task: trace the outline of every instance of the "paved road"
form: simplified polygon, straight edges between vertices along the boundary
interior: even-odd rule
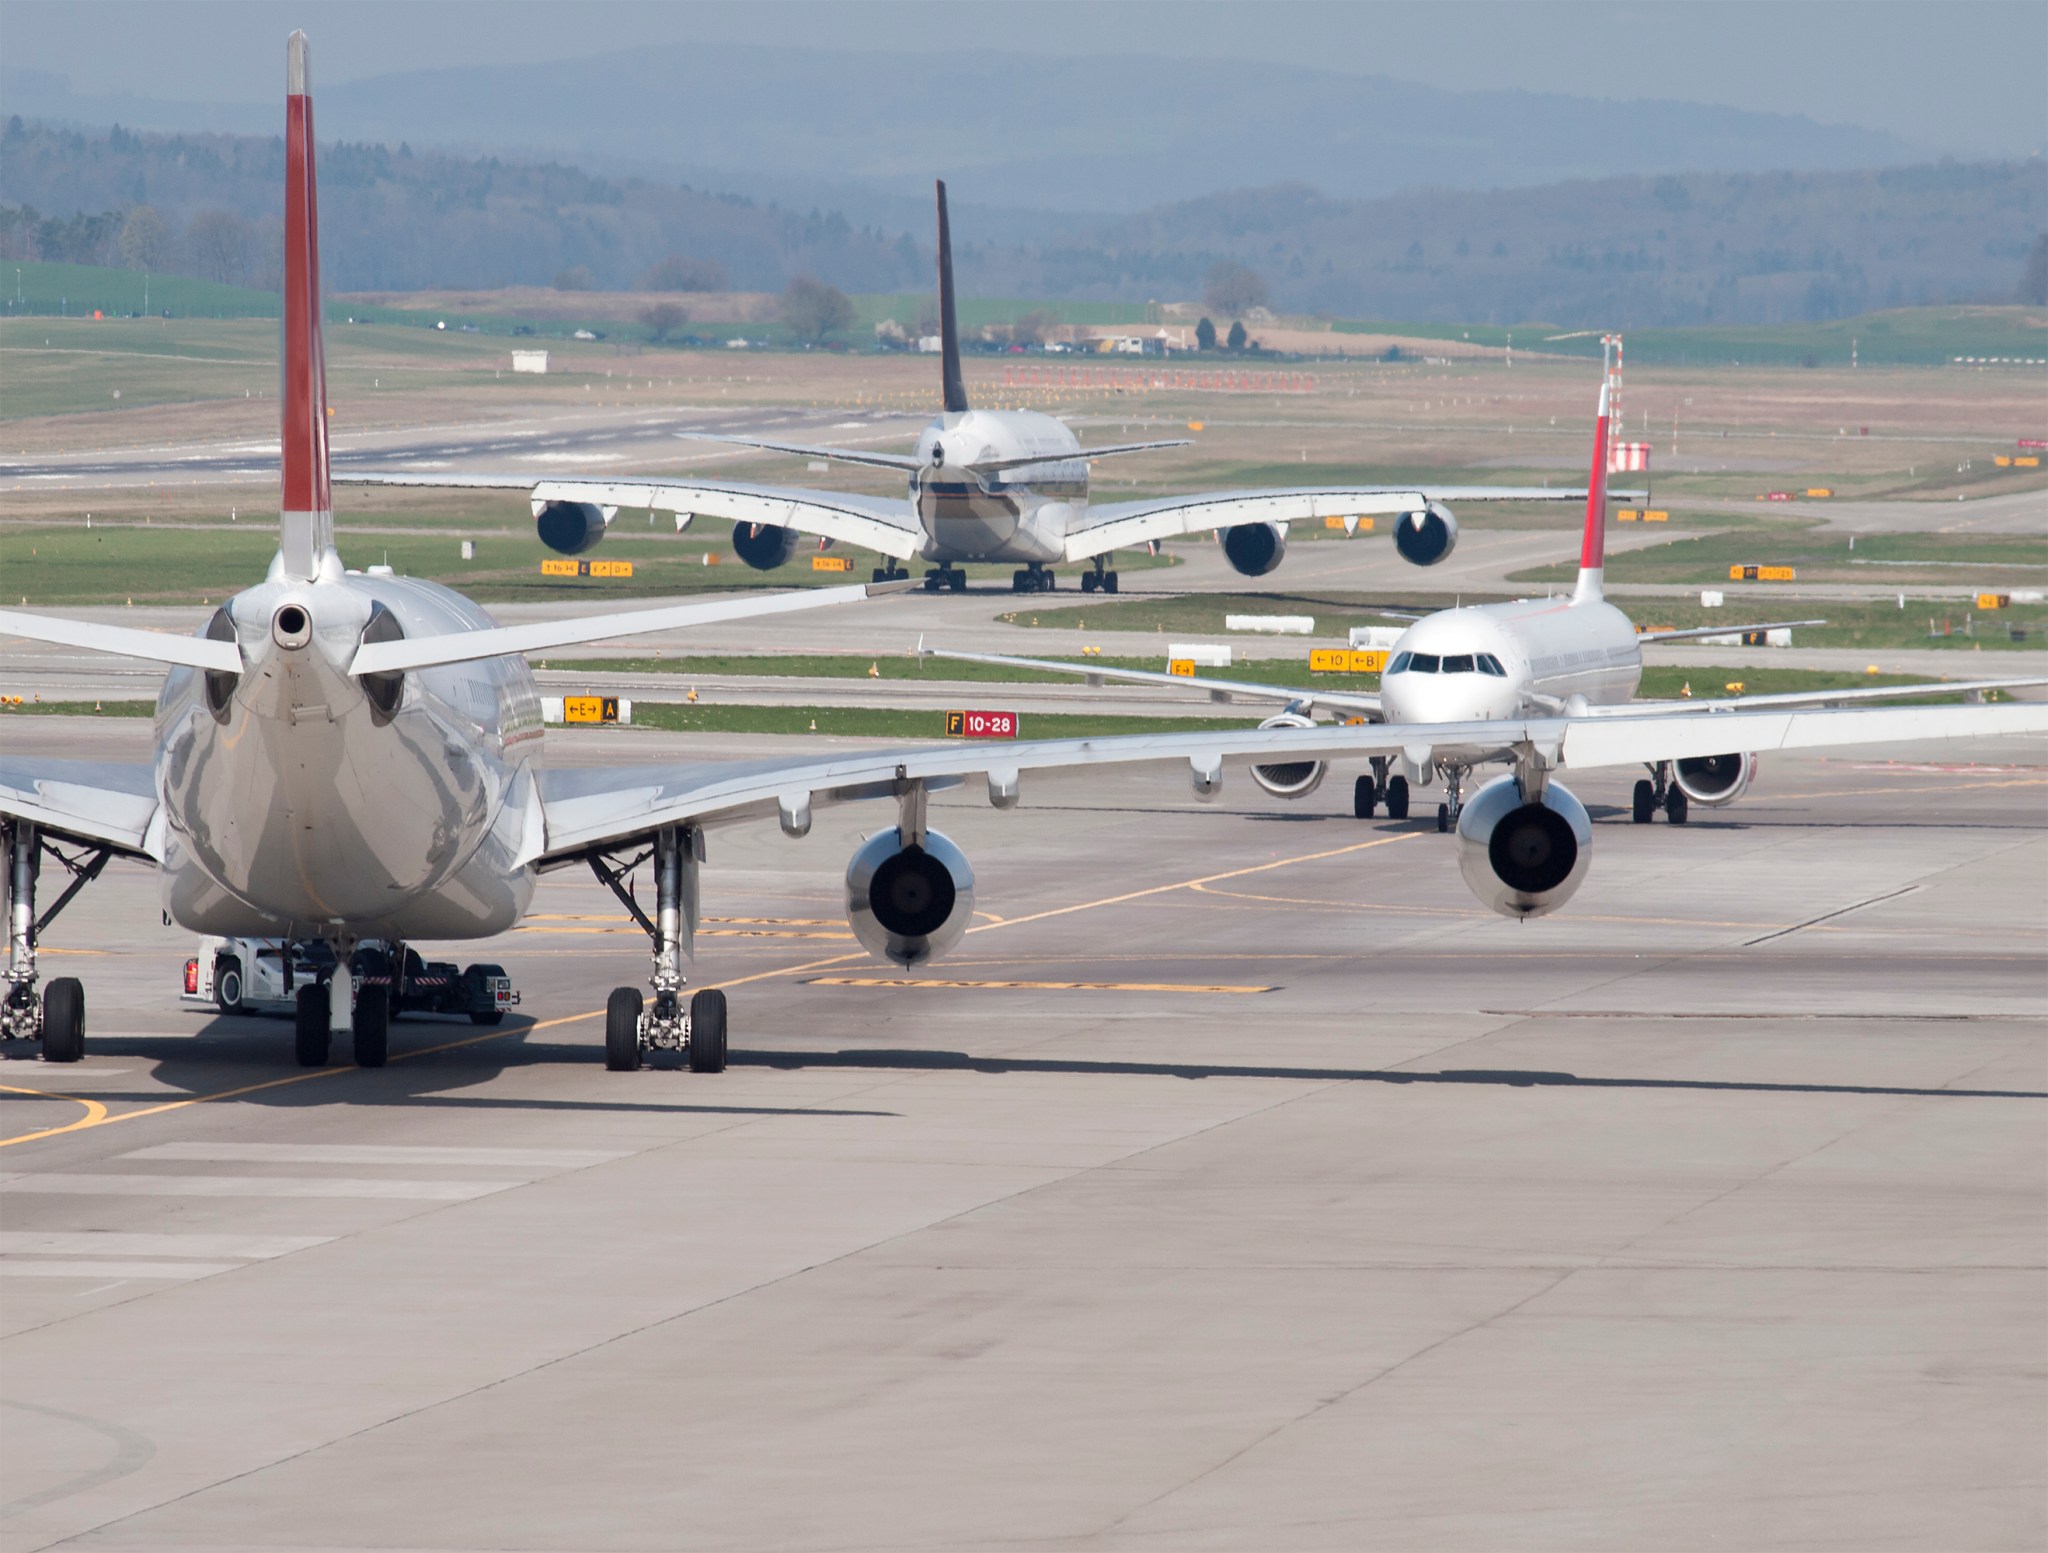
[[[131,870],[102,882],[45,936],[52,968],[85,977],[94,1030],[84,1065],[0,1064],[0,1138],[0,1170],[8,1547],[329,1549],[2039,1547],[2048,1181],[2048,746],[2022,743],[1770,763],[1750,800],[1683,829],[1625,823],[1625,773],[1580,781],[1598,819],[1593,876],[1567,913],[1521,926],[1478,913],[1433,831],[1343,817],[1333,789],[1288,808],[1234,786],[1203,807],[1174,779],[1033,783],[1014,815],[948,794],[933,815],[976,859],[981,917],[959,956],[908,978],[854,958],[837,899],[839,870],[873,811],[823,810],[807,843],[758,827],[713,836],[699,972],[732,988],[735,1064],[725,1076],[601,1070],[596,1012],[608,987],[644,974],[645,943],[587,877],[549,875],[528,929],[473,951],[512,970],[526,1001],[505,1027],[401,1023],[389,1069],[293,1069],[284,1024],[183,1011],[173,997],[189,938],[159,925],[153,886]],[[48,721],[11,728],[23,748],[110,755],[142,727]],[[617,743],[582,733],[556,742],[570,758],[607,758]]]

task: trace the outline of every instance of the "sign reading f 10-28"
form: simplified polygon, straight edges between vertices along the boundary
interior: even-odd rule
[[[1014,711],[986,711],[966,710],[945,712],[945,732],[948,737],[999,739],[1014,739],[1018,737],[1018,717]]]

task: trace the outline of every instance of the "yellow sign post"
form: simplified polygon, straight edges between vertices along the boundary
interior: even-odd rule
[[[812,557],[811,565],[814,572],[852,572],[854,563],[851,557],[823,554],[817,554]]]
[[[1387,654],[1384,650],[1344,649],[1314,649],[1309,656],[1310,672],[1325,673],[1382,673],[1386,664]]]
[[[619,701],[617,697],[602,697],[585,695],[564,698],[564,722],[569,723],[617,723],[619,714]]]
[[[633,563],[628,561],[550,560],[541,561],[541,573],[547,576],[606,578],[631,578],[633,574]]]
[[[1786,581],[1796,580],[1796,568],[1787,566],[1731,565],[1729,571],[1730,580]]]

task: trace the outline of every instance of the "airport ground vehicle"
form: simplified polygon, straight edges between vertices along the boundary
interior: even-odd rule
[[[184,962],[181,1001],[189,1006],[212,1006],[224,1013],[295,1014],[299,988],[326,986],[337,962],[332,946],[324,941],[212,935],[203,938],[197,952]],[[385,987],[390,1017],[417,1014],[464,1015],[479,1025],[496,1025],[520,1000],[502,966],[488,963],[428,962],[412,947],[404,945],[394,968],[391,946],[375,940],[358,943],[350,963],[357,994],[365,986]]]

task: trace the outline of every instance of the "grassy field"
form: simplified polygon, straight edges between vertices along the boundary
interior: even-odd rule
[[[2021,306],[1944,306],[1892,310],[1826,322],[1632,329],[1625,336],[1630,366],[1750,365],[1765,366],[1848,365],[1853,344],[1857,360],[1864,365],[1948,365],[1954,356],[2048,358],[2048,312]],[[1471,342],[1499,348],[1513,340],[1524,350],[1600,358],[1598,332],[1567,340],[1549,339],[1563,331],[1539,322],[1508,327],[1342,321],[1333,326],[1339,333],[1382,334]]]
[[[1715,534],[1610,555],[1606,575],[1614,582],[1709,587],[1729,577],[1729,567],[1754,564],[1795,567],[1802,582],[1847,582],[1876,586],[1935,583],[1983,585],[1983,592],[2048,586],[2048,541],[2029,536],[1938,533],[1903,533],[1851,536],[1837,530],[1781,526],[1767,533]],[[1515,573],[1509,580],[1537,584],[1570,582],[1577,572],[1575,560]]]
[[[2048,605],[2020,605],[1988,615],[1949,600],[1907,599],[1904,611],[1890,600],[1803,599],[1790,588],[1784,595],[1747,595],[1719,609],[1702,608],[1696,598],[1622,600],[1622,605],[1642,628],[1683,629],[1726,622],[1732,631],[1746,623],[1788,619],[1826,619],[1827,626],[1798,629],[1793,640],[1802,647],[1882,648],[1947,647],[1962,651],[2048,648]],[[1475,595],[1379,594],[1277,590],[1271,593],[1191,595],[1006,614],[1013,623],[1070,629],[1085,623],[1093,630],[1169,632],[1232,639],[1223,626],[1226,614],[1257,613],[1310,614],[1320,636],[1342,635],[1355,626],[1400,624],[1375,612],[1375,605],[1422,611],[1499,600]],[[1957,634],[1929,638],[1930,615],[1938,628],[1946,620]],[[2023,642],[2009,639],[2009,625],[2026,631]],[[1271,640],[1237,635],[1238,642]]]

